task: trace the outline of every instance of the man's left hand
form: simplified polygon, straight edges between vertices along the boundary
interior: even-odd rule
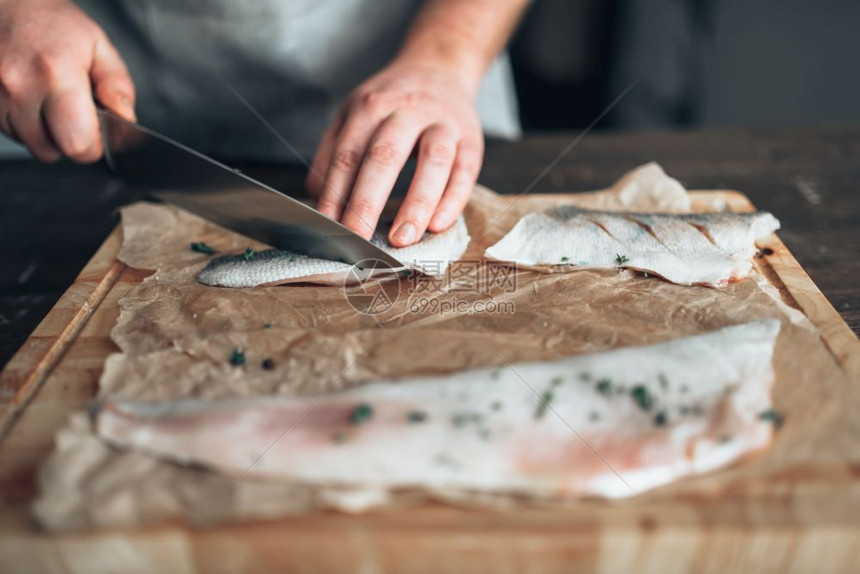
[[[317,208],[324,214],[336,220],[368,239],[372,236],[383,208],[406,161],[415,148],[418,158],[417,167],[404,201],[394,221],[389,239],[394,246],[405,246],[418,242],[426,231],[439,232],[450,226],[464,209],[477,179],[482,162],[484,145],[482,129],[474,103],[474,85],[447,68],[396,60],[392,64],[354,90],[341,107],[334,120],[321,139],[307,182],[310,194],[317,199]]]

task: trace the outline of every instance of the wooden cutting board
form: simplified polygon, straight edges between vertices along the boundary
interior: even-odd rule
[[[695,501],[694,512],[632,510],[623,504],[596,512],[526,509],[513,512],[477,511],[434,505],[399,512],[349,516],[325,511],[310,516],[200,529],[175,524],[132,531],[105,531],[59,536],[39,533],[29,514],[38,466],[51,451],[56,430],[65,425],[69,413],[86,409],[94,395],[105,358],[117,349],[108,336],[118,316],[117,301],[147,275],[117,261],[122,231],[117,227],[0,375],[0,489],[4,495],[0,528],[0,571],[91,572],[211,572],[220,571],[288,572],[453,572],[520,571],[550,572],[799,571],[854,571],[860,560],[860,470],[854,469],[850,477],[789,476],[774,489],[756,488],[718,500]],[[860,342],[778,238],[771,237],[756,265],[789,303],[807,314],[838,363],[860,384]],[[734,212],[754,209],[745,195],[730,191],[692,191],[695,206],[723,200]],[[803,511],[827,500],[820,513]]]

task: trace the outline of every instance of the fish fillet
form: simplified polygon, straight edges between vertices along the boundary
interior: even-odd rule
[[[343,284],[347,278],[354,276],[355,280],[362,279],[371,272],[365,274],[363,269],[356,269],[350,274],[354,266],[341,262],[311,257],[282,250],[268,250],[246,257],[242,255],[232,255],[213,259],[198,275],[197,280],[204,285],[240,288],[301,282],[324,284]],[[448,265],[462,255],[471,240],[464,219],[461,215],[449,229],[435,234],[429,233],[418,243],[398,249],[378,237],[387,236],[384,229],[379,232],[372,242],[402,263],[406,269],[413,269],[429,275],[443,275]],[[391,273],[391,269],[387,267],[378,270],[377,275]]]
[[[488,258],[529,267],[560,265],[571,268],[627,268],[655,274],[671,282],[684,285],[724,286],[749,274],[756,250],[755,241],[767,236],[779,228],[779,221],[771,213],[762,212],[750,214],[711,213],[707,214],[665,214],[619,213],[583,210],[572,206],[562,206],[523,217],[506,236],[485,251]]]
[[[543,362],[474,370],[443,376],[377,382],[316,398],[265,398],[226,402],[186,401],[160,404],[109,402],[101,405],[96,418],[98,435],[116,446],[136,449],[179,462],[203,465],[232,477],[241,473],[265,479],[375,488],[416,487],[526,493],[539,496],[595,495],[621,498],[668,483],[680,477],[717,468],[769,443],[773,426],[759,416],[771,407],[772,356],[780,322],[768,319],[658,344]]]

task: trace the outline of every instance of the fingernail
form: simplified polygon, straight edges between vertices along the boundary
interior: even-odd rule
[[[449,222],[449,213],[445,211],[439,211],[433,218],[431,222],[431,226],[435,229],[447,227]]]
[[[416,240],[417,230],[416,226],[410,222],[405,222],[398,227],[394,234],[394,238],[398,243],[405,244],[411,244]]]
[[[126,117],[134,121],[137,120],[135,111],[130,98],[127,96],[121,96],[120,102],[125,112]]]

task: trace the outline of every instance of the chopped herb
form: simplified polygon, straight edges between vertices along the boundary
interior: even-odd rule
[[[473,413],[457,413],[452,416],[451,420],[452,424],[456,427],[462,427],[471,422],[480,422],[483,418],[481,414],[472,412]]]
[[[268,323],[268,322],[263,325],[264,329],[271,329],[273,325],[272,323]]]
[[[561,258],[561,262],[564,263],[569,261],[569,257],[565,257],[567,256]]]
[[[597,381],[596,385],[596,389],[601,395],[608,396],[612,394],[613,389],[613,385],[611,380],[607,378],[604,378]]]
[[[494,401],[491,405],[491,409],[494,411],[498,411],[502,409],[503,405],[504,404],[500,401]]]
[[[641,409],[646,410],[650,410],[654,403],[654,399],[647,387],[643,385],[635,385],[631,391],[631,396]]]
[[[591,411],[591,412],[589,416],[589,420],[592,422],[596,422],[600,420],[600,413],[596,411]]]
[[[662,410],[655,415],[654,420],[654,424],[657,426],[663,426],[667,424],[668,420],[667,414]]]
[[[203,242],[194,242],[190,244],[190,250],[200,253],[210,255],[214,254],[216,251],[214,248]]]
[[[348,441],[348,435],[344,433],[337,433],[332,436],[332,441],[336,444],[342,444]]]
[[[540,402],[536,410],[534,417],[537,419],[539,419],[543,417],[547,409],[554,399],[554,393],[550,390],[546,390],[543,394]]]
[[[772,409],[768,409],[759,414],[759,418],[764,421],[768,421],[772,423],[775,428],[779,428],[783,425],[784,421],[784,416],[780,413]]]
[[[366,403],[361,403],[355,407],[350,416],[350,420],[351,424],[358,426],[366,423],[372,419],[373,415],[373,410],[372,406]]]
[[[273,359],[269,358],[267,358],[262,361],[261,365],[264,370],[273,370],[275,366]]]
[[[422,423],[426,421],[428,417],[427,413],[422,411],[410,411],[407,415],[407,419],[408,423],[413,424]]]
[[[242,253],[242,258],[246,261],[251,261],[254,257],[256,253],[255,250],[249,247]]]
[[[562,377],[559,376],[552,379],[550,382],[552,386],[557,386],[561,385],[564,381]]]
[[[619,254],[616,254],[616,259],[615,257],[616,262],[619,266],[624,264],[625,263],[629,262],[629,258],[627,256]]]
[[[229,360],[232,365],[237,366],[244,365],[246,361],[246,357],[245,353],[238,349],[234,349],[231,355]]]

